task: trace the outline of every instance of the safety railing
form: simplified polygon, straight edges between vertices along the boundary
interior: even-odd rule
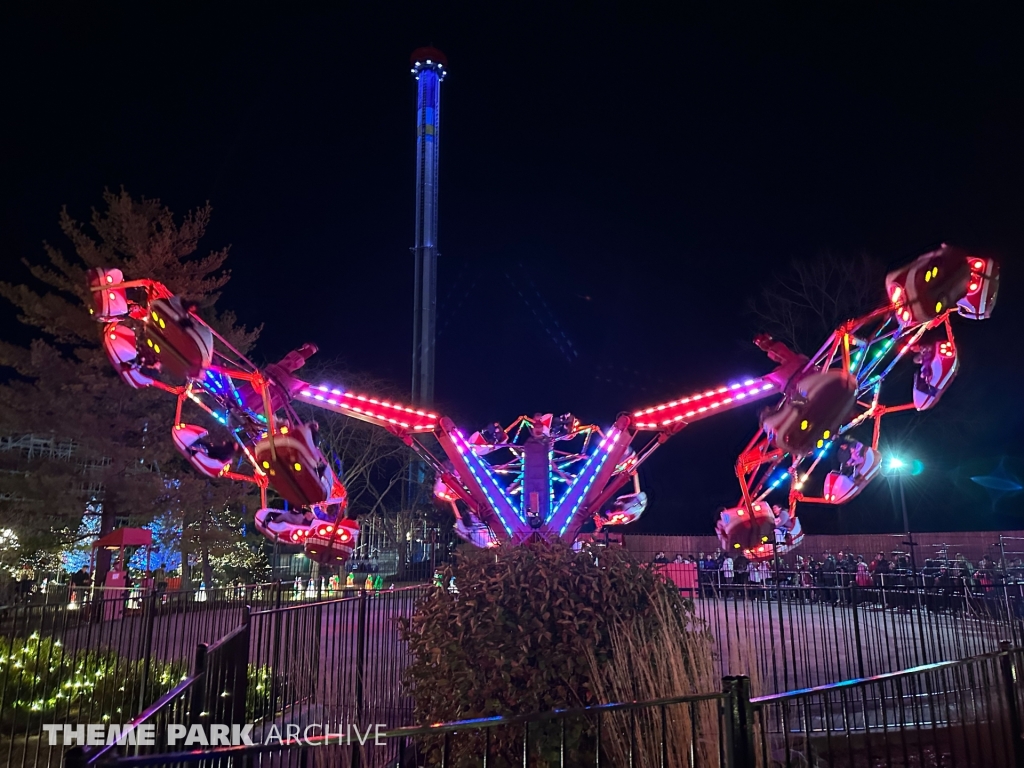
[[[43,724],[124,722],[176,685],[189,670],[197,644],[215,642],[239,626],[249,604],[264,608],[316,602],[318,595],[296,597],[292,585],[271,584],[143,594],[135,590],[97,591],[37,604],[22,604],[0,609],[0,764],[11,766],[51,766],[59,763],[59,752],[49,747],[42,730]],[[58,596],[47,591],[47,599]]]
[[[843,679],[864,677],[932,662],[960,659],[997,650],[1001,641],[1008,640],[1015,645],[1023,643],[1024,602],[1016,585],[992,586],[981,592],[961,588],[902,586],[859,587],[855,583],[822,587],[800,587],[767,583],[689,591],[696,615],[705,623],[715,643],[722,674],[751,674],[757,695],[831,683]]]
[[[508,717],[494,717],[415,727],[392,728],[378,723],[309,734],[297,726],[292,733],[247,744],[156,754],[106,754],[92,765],[127,766],[213,765],[288,766],[328,765],[366,768],[448,766],[676,766],[861,768],[927,766],[1020,767],[1024,762],[1020,670],[1023,651],[1006,648],[960,661],[939,662],[875,676],[751,699],[748,677],[725,677],[721,692],[604,705]]]
[[[983,766],[987,768],[1024,766],[1024,738],[1021,731],[1020,651],[1007,648],[959,661],[938,662],[896,672],[752,699],[750,703],[750,740],[745,746],[762,766],[928,766]]]
[[[213,644],[199,644],[196,649],[192,672],[128,723],[121,731],[122,745],[115,740],[107,744],[91,746],[83,744],[86,739],[86,725],[70,726],[77,744],[68,749],[63,764],[71,768],[105,764],[122,756],[126,745],[136,758],[151,758],[177,741],[184,741],[189,730],[196,724],[208,732],[211,725],[245,723],[250,719],[245,707],[249,678],[248,657],[250,642],[250,620],[247,612],[241,625]],[[70,735],[66,726],[62,733],[62,741]],[[146,739],[139,738],[144,728]]]
[[[250,709],[261,723],[267,724],[313,720],[320,722],[354,722],[368,718],[398,726],[412,723],[412,701],[403,693],[402,675],[407,665],[407,650],[399,635],[398,619],[411,616],[417,601],[432,588],[420,586],[389,590],[360,591],[357,596],[307,605],[287,606],[252,613],[253,648],[251,660],[257,674],[257,684],[249,691]]]
[[[654,766],[739,765],[733,748],[744,725],[738,718],[749,709],[740,681],[728,679],[722,692],[661,698],[653,701],[616,703],[516,716],[472,719],[419,727],[388,728],[382,724],[369,724],[364,727],[342,726],[337,732],[304,734],[298,729],[295,736],[207,749],[115,757],[91,765],[121,766],[222,765],[272,766],[286,768],[313,765],[367,768],[437,766],[577,766]],[[80,768],[81,763],[68,763],[69,768]]]

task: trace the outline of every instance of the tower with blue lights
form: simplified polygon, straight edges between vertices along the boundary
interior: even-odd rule
[[[414,51],[411,57],[412,72],[417,82],[416,191],[415,236],[413,249],[415,262],[412,397],[415,405],[431,406],[434,396],[436,317],[438,188],[440,85],[446,73],[447,59],[441,51],[425,46]]]

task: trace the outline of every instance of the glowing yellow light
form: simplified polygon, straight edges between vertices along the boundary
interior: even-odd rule
[[[298,462],[297,462],[293,465],[295,470],[296,472],[297,470],[297,472],[302,470],[302,465]]]
[[[823,434],[823,438],[828,439],[830,436],[830,430],[826,430]]]
[[[936,303],[935,308],[936,313],[941,312],[943,307],[943,305],[941,301],[940,301]]]
[[[152,318],[155,320],[159,320],[159,316],[157,312],[155,311],[154,311],[150,314],[152,314]]]
[[[159,322],[161,329],[165,329],[166,327],[165,321],[162,319],[160,319]]]
[[[824,444],[824,440],[819,439],[816,444],[816,447],[820,449],[821,448],[822,448]]]
[[[288,434],[288,427],[286,426],[282,426],[280,430],[281,435]]]
[[[158,344],[154,344],[153,347],[155,352],[158,354],[160,353],[160,348]]]
[[[262,464],[263,468],[268,469],[269,469],[270,465],[268,461],[263,461]]]
[[[807,430],[809,425],[808,421],[804,419],[801,423],[800,428],[802,430]]]
[[[153,347],[153,343],[152,339],[147,339],[147,345],[151,347]]]
[[[926,283],[930,281],[932,275],[930,269],[925,275],[924,279]]]

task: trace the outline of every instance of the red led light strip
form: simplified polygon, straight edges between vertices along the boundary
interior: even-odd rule
[[[433,430],[437,424],[437,414],[375,398],[334,389],[324,386],[302,389],[297,397],[317,404],[321,403],[348,411],[353,417],[361,418],[420,432]]]
[[[683,422],[699,420],[726,406],[733,406],[741,404],[748,400],[759,399],[769,395],[775,389],[775,385],[764,379],[749,379],[744,381],[637,411],[633,414],[635,418],[650,417],[654,414],[654,419],[636,421],[636,427],[640,429],[659,429]]]

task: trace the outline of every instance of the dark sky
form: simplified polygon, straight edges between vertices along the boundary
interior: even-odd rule
[[[3,12],[3,179],[0,208],[0,276],[23,278],[18,258],[40,258],[42,239],[60,240],[55,218],[62,204],[83,218],[106,186],[161,198],[178,212],[210,200],[215,211],[206,246],[232,245],[233,280],[222,301],[248,322],[267,324],[259,354],[267,359],[309,339],[326,355],[405,386],[410,371],[415,87],[407,62],[412,48],[431,43],[449,55],[442,105],[438,406],[468,428],[534,411],[572,412],[605,426],[620,412],[771,367],[749,341],[759,328],[745,308],[762,285],[796,258],[867,251],[895,266],[946,240],[997,257],[1003,262],[1000,305],[989,323],[957,322],[964,371],[938,408],[922,417],[894,417],[884,436],[924,459],[928,469],[907,488],[916,528],[1024,527],[1022,496],[995,499],[968,479],[999,468],[1021,475],[1022,245],[1024,238],[1024,28],[1010,6],[950,8],[937,3],[699,4],[669,14],[661,4],[411,4],[353,3],[329,10],[299,3],[175,4],[37,4]],[[716,507],[736,501],[732,461],[758,425],[752,409],[691,427],[654,457],[643,475],[653,503],[641,525],[647,531],[711,532]],[[806,531],[886,530],[898,525],[884,481],[844,509],[804,507]],[[0,316],[13,338],[13,311]]]

